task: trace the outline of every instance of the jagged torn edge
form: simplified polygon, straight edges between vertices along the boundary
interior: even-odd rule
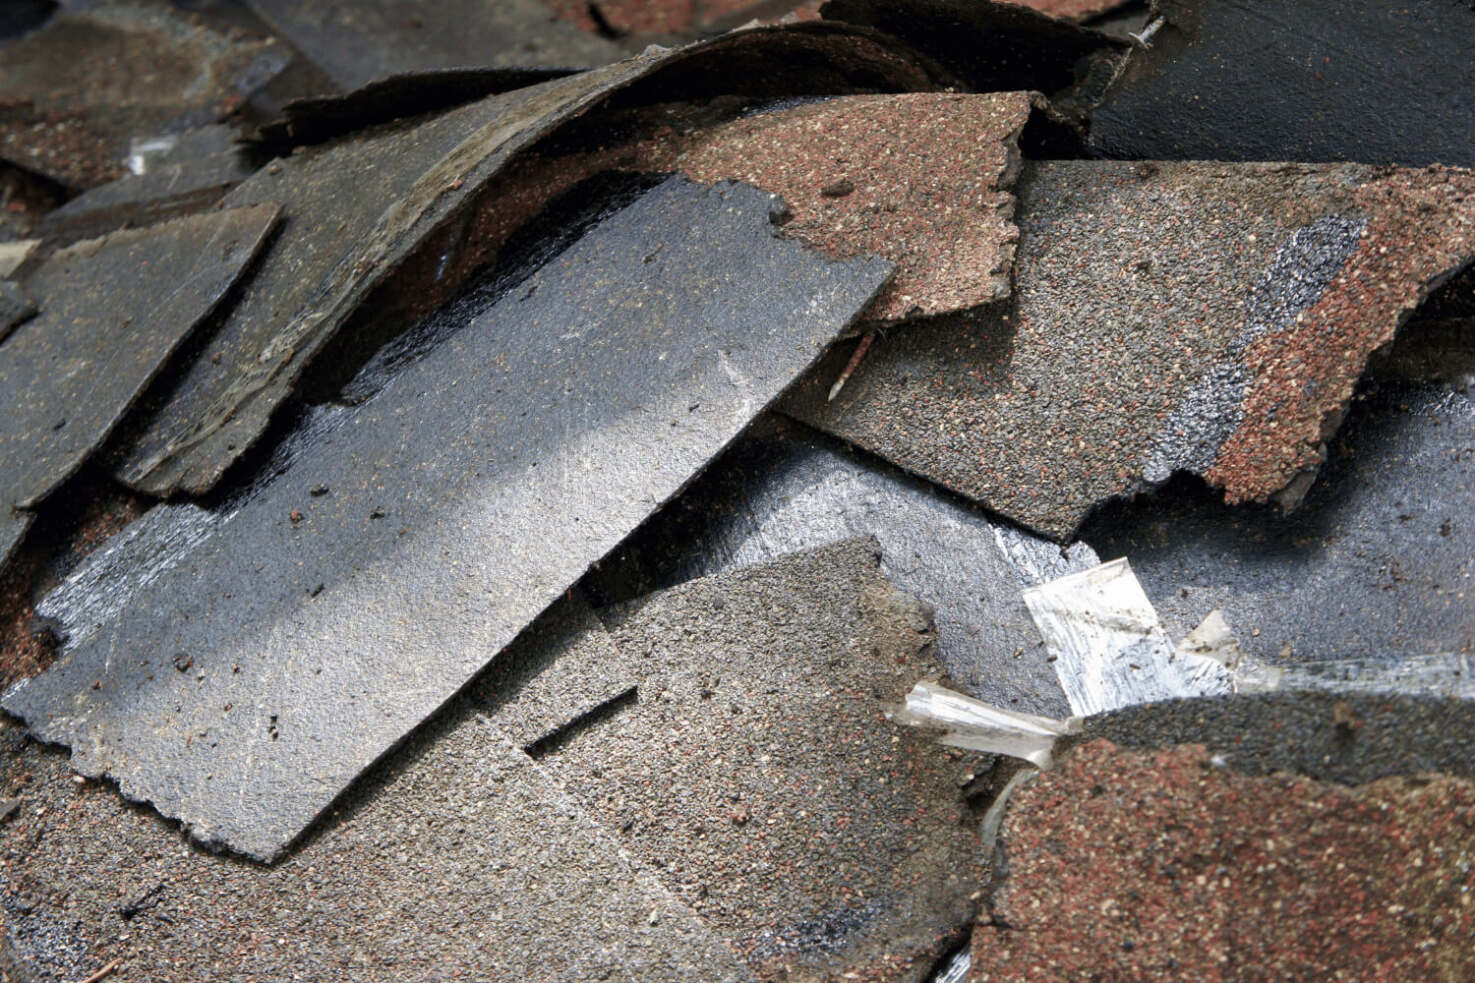
[[[890,714],[899,723],[943,730],[942,744],[963,749],[1006,755],[1027,761],[1045,771],[1053,766],[1053,751],[1057,738],[1082,732],[1083,721],[1078,717],[1059,720],[999,709],[930,681],[916,683],[907,695],[905,703]]]

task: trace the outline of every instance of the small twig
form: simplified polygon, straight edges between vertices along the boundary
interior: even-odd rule
[[[97,971],[80,982],[81,983],[97,983],[110,975],[121,966],[122,962],[121,958],[114,960],[107,964]]]
[[[831,402],[837,397],[852,374],[857,369],[874,340],[877,332],[873,330],[864,335],[838,378],[829,391],[826,402]]]

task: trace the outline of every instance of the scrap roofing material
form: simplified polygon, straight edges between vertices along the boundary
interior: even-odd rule
[[[1067,538],[1096,503],[1162,482],[1179,469],[1201,474],[1233,503],[1271,498],[1293,506],[1305,492],[1369,354],[1386,343],[1430,289],[1475,259],[1475,174],[1458,170],[1388,171],[1352,165],[1177,164],[1065,161],[1027,165],[1018,187],[1020,228],[1014,309],[962,325],[921,326],[878,341],[836,402],[825,399],[849,351],[837,347],[785,405],[787,411],[1053,537]]]
[[[1475,8],[1448,0],[1182,0],[1153,0],[1153,14],[1166,20],[1147,45],[1135,47],[1125,68],[1091,116],[1090,144],[1096,154],[1119,158],[1344,161],[1475,166],[1475,65],[1467,55],[1475,46]]]
[[[1351,790],[1285,775],[1251,778],[1214,768],[1203,748],[1185,747],[1151,754],[1119,750],[1105,741],[1078,748],[1058,771],[1042,775],[1014,792],[999,839],[1009,862],[994,882],[989,915],[974,931],[972,980],[1180,979],[1297,979],[1460,980],[1475,976],[1475,909],[1464,900],[1475,887],[1470,861],[1475,839],[1468,817],[1475,808],[1475,786],[1441,775],[1413,781],[1393,778]]]
[[[664,587],[735,568],[769,562],[786,554],[852,536],[873,535],[882,547],[882,571],[896,586],[934,605],[937,655],[955,685],[972,695],[1001,707],[1058,716],[1070,710],[1021,596],[1022,589],[1097,564],[1095,553],[1079,544],[1068,550],[988,519],[981,512],[931,486],[836,448],[831,441],[787,421],[772,433],[747,435],[591,575],[592,586],[607,597],[629,598],[632,592]]]
[[[1475,700],[1382,692],[1334,691],[1322,688],[1287,689],[1138,705],[1085,721],[1087,737],[1103,737],[1123,746],[1151,749],[1186,743],[1202,744],[1237,771],[1254,775],[1287,770],[1325,781],[1358,784],[1392,776],[1442,772],[1475,780],[1475,757],[1469,753],[1469,735],[1475,731]]]
[[[26,289],[39,299],[43,310],[0,344],[0,403],[8,409],[0,418],[0,455],[6,463],[0,474],[0,509],[8,530],[0,535],[0,569],[31,521],[29,512],[76,471],[116,426],[172,354],[214,308],[246,268],[278,218],[275,205],[265,205],[214,212],[84,242],[52,254],[25,281]]]
[[[732,951],[647,869],[631,859],[614,832],[596,823],[472,704],[461,703],[417,736],[349,795],[303,853],[269,869],[178,846],[177,836],[160,818],[130,807],[103,785],[74,783],[63,755],[16,741],[0,759],[0,786],[20,800],[17,813],[0,826],[0,869],[7,888],[0,896],[0,967],[23,979],[78,981],[118,957],[122,976],[160,983],[379,980],[427,983],[456,979],[538,983],[584,980],[750,983],[752,976]]]
[[[608,612],[613,639],[643,667],[639,700],[600,724],[575,733],[539,760],[600,819],[621,830],[625,843],[767,980],[922,980],[976,911],[970,897],[978,888],[977,831],[962,791],[970,761],[918,731],[897,728],[883,718],[886,704],[899,702],[917,676],[936,672],[923,605],[893,589],[880,572],[873,542],[854,540],[697,581]]]
[[[788,206],[784,232],[837,256],[881,255],[898,263],[897,277],[866,316],[885,325],[914,317],[972,309],[1008,296],[1016,230],[1010,221],[1015,206],[1011,189],[1019,166],[1017,140],[1032,111],[1026,92],[979,95],[940,93],[844,97],[741,118],[685,138],[674,136],[640,162],[653,168],[672,167],[696,181],[739,180],[780,195]]]
[[[780,217],[785,233],[840,258],[876,253],[898,263],[897,278],[867,314],[863,327],[898,323],[909,318],[971,310],[1008,296],[1015,237],[1011,188],[1019,165],[1017,140],[1032,111],[1027,93],[908,93],[896,95],[855,95],[765,109],[714,125],[702,108],[663,106],[626,123],[632,132],[611,142],[605,127],[587,136],[601,144],[592,149],[578,145],[584,133],[513,165],[500,192],[509,201],[542,201],[592,175],[607,171],[678,172],[696,181],[738,180],[782,196],[787,207]]]
[[[1171,636],[1180,637],[1212,609],[1222,609],[1246,655],[1260,665],[1296,664],[1309,660],[1358,658],[1380,660],[1466,650],[1475,642],[1475,607],[1468,594],[1475,567],[1475,475],[1475,396],[1436,386],[1381,384],[1362,388],[1333,446],[1330,462],[1300,510],[1287,516],[1227,507],[1207,495],[1182,489],[1148,503],[1112,505],[1082,528],[1082,537],[1105,557],[1128,556]]]
[[[678,489],[768,404],[871,299],[890,274],[882,260],[831,262],[773,233],[770,196],[736,184],[710,188],[672,179],[608,218],[341,420],[173,569],[137,593],[128,610],[44,674],[13,689],[3,703],[48,739],[71,744],[78,771],[116,776],[124,792],[185,821],[197,837],[264,860],[276,857],[358,773],[444,702],[592,564]],[[116,661],[118,647],[147,655]]]
[[[502,215],[531,216],[496,198],[493,179],[517,154],[560,125],[610,98],[659,99],[666,86],[691,89],[768,57],[792,60],[794,67],[735,82],[727,88],[762,97],[862,85],[932,88],[931,76],[899,46],[861,30],[806,24],[795,28],[750,30],[672,52],[652,52],[613,66],[488,98],[419,124],[329,146],[270,165],[226,198],[227,205],[281,200],[287,221],[282,235],[211,344],[212,356],[189,367],[132,449],[119,475],[130,486],[149,493],[204,492],[259,438],[276,408],[290,396],[305,367],[371,294],[412,260],[417,283],[399,285],[404,292],[444,299],[502,243],[496,235],[480,235]]]
[[[351,5],[325,0],[246,0],[252,9],[342,88],[350,90],[390,75],[438,69],[468,67],[598,66],[617,60],[625,53],[619,46],[559,21],[536,0],[443,0],[429,5],[411,0],[356,0]]]
[[[521,748],[531,748],[633,693],[642,674],[638,663],[624,650],[617,646],[583,596],[577,590],[564,597],[540,617],[503,656],[499,658],[470,686],[469,693]]]
[[[130,139],[206,124],[233,113],[249,95],[283,69],[289,58],[277,42],[232,38],[197,23],[166,5],[119,2],[60,12],[44,29],[7,45],[0,63],[0,157],[71,186],[89,187],[123,175]]]
[[[358,130],[400,119],[454,107],[474,100],[574,74],[572,69],[540,68],[446,68],[396,74],[380,78],[341,95],[313,96],[294,100],[284,105],[281,117],[260,126],[253,142],[286,152],[297,146],[318,143]]]

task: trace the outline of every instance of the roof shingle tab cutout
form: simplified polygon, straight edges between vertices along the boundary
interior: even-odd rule
[[[850,980],[909,983],[924,980],[974,910],[979,871],[977,822],[961,790],[976,761],[934,744],[932,735],[892,724],[882,712],[901,701],[917,677],[938,672],[925,605],[894,589],[881,572],[874,540],[851,540],[690,583],[606,612],[615,642],[641,666],[640,699],[619,714],[575,734],[540,760],[598,820],[621,831],[622,841],[766,980]]]
[[[1152,15],[1166,19],[1147,46],[1135,46],[1126,67],[1091,115],[1090,144],[1094,154],[1112,158],[1251,161],[1355,161],[1378,164],[1475,166],[1475,63],[1467,56],[1475,47],[1475,9],[1468,3],[1440,0],[1154,0]]]
[[[44,307],[0,346],[0,444],[0,510],[33,509],[81,466],[109,435],[178,348],[227,294],[262,246],[278,218],[277,206],[267,203],[251,207],[212,212],[79,243],[48,256],[25,281],[26,290]]]
[[[2,896],[8,959],[54,978],[79,981],[100,965],[89,953],[109,950],[120,931],[129,933],[127,960],[153,983],[286,980],[333,983],[353,978],[433,983],[459,978],[514,983],[612,982],[753,983],[753,976],[722,939],[626,850],[614,831],[593,820],[565,790],[472,706],[461,703],[413,737],[340,804],[337,815],[313,833],[309,853],[269,868],[198,850],[179,850],[175,833],[158,817],[129,806],[104,785],[77,786],[63,758],[33,743],[0,758],[0,780],[8,790],[24,782],[24,807],[6,828],[31,843],[12,871],[17,889]]]
[[[1355,165],[1281,165],[1071,161],[1028,164],[1019,185],[1019,239],[1014,310],[881,338],[835,402],[825,398],[849,351],[840,345],[785,403],[785,410],[1054,538],[1067,539],[1095,504],[1160,484],[1178,470],[1202,475],[1232,503],[1271,499],[1291,507],[1306,493],[1369,355],[1384,345],[1434,287],[1475,260],[1475,174],[1458,169],[1383,170]]]
[[[280,200],[286,220],[283,234],[214,338],[209,352],[184,374],[118,469],[118,478],[136,490],[155,495],[201,494],[213,488],[229,466],[259,439],[272,415],[292,394],[306,368],[377,288],[413,262],[414,293],[444,300],[503,243],[489,228],[501,228],[503,237],[537,209],[498,223],[521,203],[483,194],[518,153],[601,101],[642,82],[648,91],[716,68],[741,73],[753,64],[792,58],[801,69],[774,70],[733,83],[768,98],[809,91],[807,86],[847,88],[871,83],[900,88],[931,88],[930,77],[899,42],[843,26],[815,24],[801,30],[751,29],[673,51],[658,49],[604,68],[490,97],[423,122],[317,148],[270,164],[226,197],[227,206]]]
[[[124,175],[131,140],[210,123],[229,115],[257,89],[279,73],[290,61],[286,47],[278,42],[233,37],[197,23],[186,13],[162,4],[119,2],[62,10],[43,29],[6,45],[0,64],[0,157],[71,187],[92,187]]]
[[[352,780],[457,691],[574,581],[687,482],[796,377],[886,284],[892,268],[882,260],[832,261],[775,233],[770,195],[739,185],[705,187],[675,177],[604,220],[522,283],[312,441],[288,469],[222,522],[187,558],[136,594],[130,607],[39,676],[12,689],[3,703],[46,739],[70,745],[80,773],[115,776],[123,793],[184,821],[195,837],[265,861],[275,858]]]

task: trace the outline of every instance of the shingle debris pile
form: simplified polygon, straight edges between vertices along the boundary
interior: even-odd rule
[[[0,980],[889,981],[1334,978],[1463,979],[1472,973],[1475,549],[1475,10],[1468,3],[1310,0],[809,0],[279,2],[275,0],[23,0],[0,12]]]

